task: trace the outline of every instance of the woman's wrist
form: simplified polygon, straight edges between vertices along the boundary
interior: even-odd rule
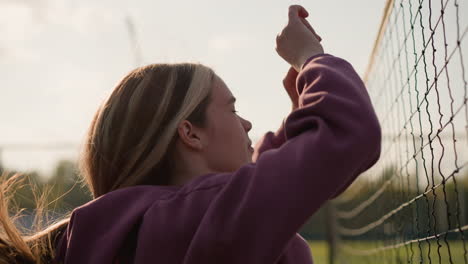
[[[324,52],[322,49],[321,51],[317,51],[305,54],[306,55],[303,55],[299,61],[298,69],[295,69],[299,72],[301,71],[310,58],[314,57],[318,55],[324,54]]]

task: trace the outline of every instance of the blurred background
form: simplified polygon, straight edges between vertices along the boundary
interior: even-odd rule
[[[323,39],[324,52],[347,58],[361,74],[366,67],[382,14],[384,1],[362,1],[358,5],[352,1],[175,1],[15,0],[0,0],[0,74],[1,86],[0,121],[0,158],[2,166],[23,170],[37,170],[46,177],[51,174],[59,159],[75,159],[90,121],[97,108],[123,76],[135,67],[151,63],[170,62],[200,62],[214,68],[238,99],[237,107],[241,115],[253,122],[250,138],[257,139],[269,130],[275,131],[290,109],[290,101],[282,87],[282,80],[289,67],[275,52],[275,38],[287,21],[287,9],[291,3],[300,3],[310,12],[309,20]]]
[[[382,156],[380,161],[360,178],[344,195],[326,205],[303,226],[300,233],[310,241],[315,263],[468,263],[466,236],[468,220],[468,141],[467,73],[468,69],[467,22],[468,5],[465,1],[437,0],[285,1],[238,1],[54,0],[0,0],[0,170],[25,172],[31,185],[25,185],[15,193],[18,206],[27,209],[21,220],[27,227],[34,215],[34,196],[30,186],[49,193],[49,208],[53,219],[90,200],[90,193],[81,183],[76,166],[84,136],[95,112],[123,76],[136,67],[152,63],[199,62],[212,67],[225,82],[237,98],[236,106],[242,116],[254,124],[249,136],[256,141],[267,131],[275,131],[291,110],[291,103],[282,86],[282,80],[289,67],[275,52],[275,37],[287,22],[288,5],[300,4],[308,10],[310,22],[320,36],[326,53],[341,57],[350,62],[364,79],[384,132]]]

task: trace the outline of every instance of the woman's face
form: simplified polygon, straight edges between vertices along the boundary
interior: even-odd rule
[[[207,140],[205,156],[210,168],[218,172],[231,172],[252,161],[252,156],[253,152],[252,143],[247,133],[252,129],[252,124],[248,121],[239,116],[236,112],[235,103],[235,99],[231,92],[222,79],[216,76],[214,82],[211,100],[207,108],[206,119],[206,129]]]

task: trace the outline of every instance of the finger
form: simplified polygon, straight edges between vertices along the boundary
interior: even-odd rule
[[[283,83],[287,82],[292,79],[294,78],[295,81],[296,76],[297,78],[298,72],[292,67],[290,67],[286,75],[283,80]]]
[[[287,74],[289,76],[294,76],[298,74],[298,72],[292,67],[290,67]]]
[[[308,12],[305,9],[305,8],[299,5],[291,5],[289,8],[288,15],[290,20],[292,19],[296,19],[299,17],[306,17],[308,16]]]
[[[309,23],[305,18],[309,15],[306,9],[303,7],[299,5],[291,5],[289,8],[289,12],[288,14],[290,22],[292,20],[296,20],[297,18],[301,18],[300,19],[303,23],[315,36],[318,39],[319,43],[322,39],[315,31]]]
[[[309,15],[306,9],[305,8],[301,8],[299,11],[298,15],[300,16],[298,17],[305,18],[309,16]]]
[[[298,75],[298,72],[292,67],[291,66],[286,75],[283,79],[283,86],[287,89],[294,89],[291,87],[295,87],[296,80]]]

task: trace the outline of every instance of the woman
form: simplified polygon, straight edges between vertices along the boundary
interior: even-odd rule
[[[369,97],[361,80],[350,64],[343,60],[323,52],[319,37],[305,19],[307,11],[299,6],[290,6],[289,21],[276,40],[276,52],[292,66],[284,82],[293,104],[293,110],[276,133],[267,133],[253,150],[248,134],[252,124],[236,114],[233,96],[224,82],[210,69],[198,64],[151,65],[137,69],[124,78],[97,113],[89,130],[86,147],[81,164],[81,169],[96,199],[74,210],[70,219],[37,235],[36,240],[46,234],[55,239],[42,256],[52,256],[59,263],[313,263],[308,244],[296,233],[306,220],[328,200],[342,193],[356,177],[374,164],[380,156],[381,130]],[[13,240],[10,236],[0,242],[3,252],[7,252],[12,260],[39,263],[41,258],[28,251],[19,239]]]

